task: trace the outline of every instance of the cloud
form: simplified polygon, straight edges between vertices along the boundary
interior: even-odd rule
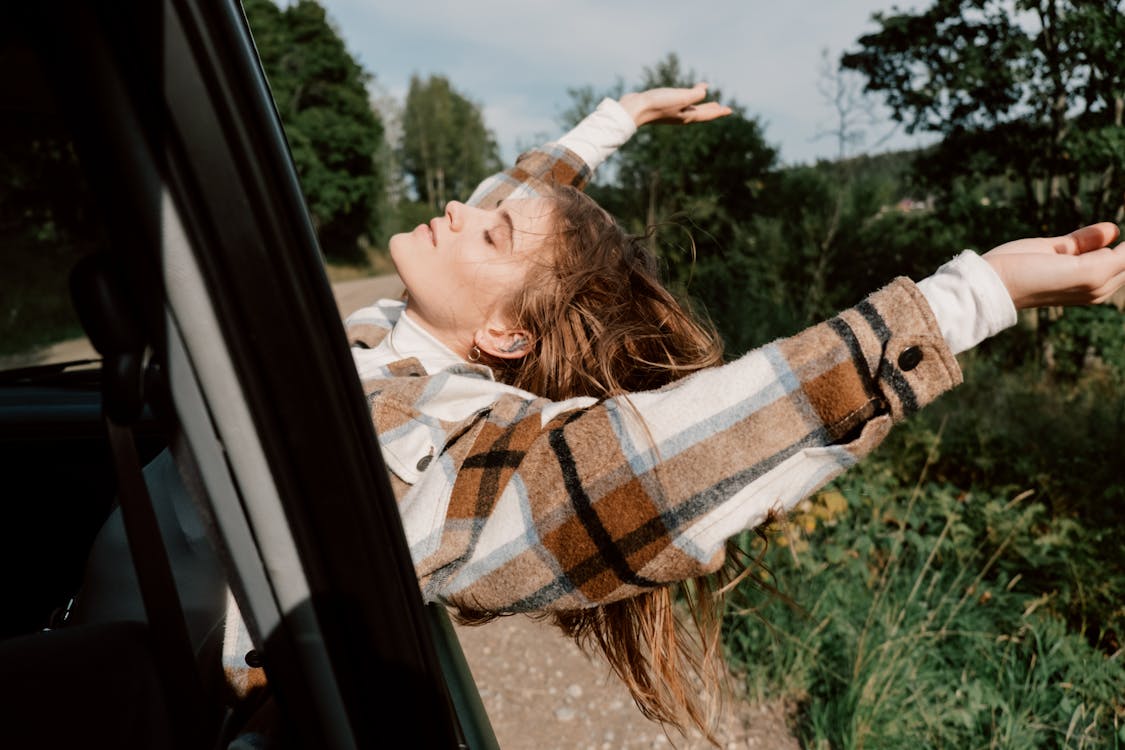
[[[411,74],[446,74],[458,89],[484,106],[486,120],[497,133],[506,156],[511,156],[515,141],[526,140],[546,128],[554,134],[556,114],[568,104],[567,87],[587,85],[605,89],[622,77],[628,84],[639,80],[642,70],[675,51],[683,63],[768,123],[767,139],[780,142],[785,159],[795,161],[833,153],[834,143],[809,141],[831,112],[816,90],[821,48],[837,54],[853,46],[859,35],[875,29],[869,20],[872,11],[889,9],[892,0],[791,0],[785,3],[750,0],[713,2],[550,0],[535,3],[498,0],[435,0],[425,3],[376,3],[369,0],[325,0],[325,5],[360,61],[391,90],[403,90]]]

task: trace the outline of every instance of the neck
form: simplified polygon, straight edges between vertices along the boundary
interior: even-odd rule
[[[451,332],[433,325],[411,305],[409,299],[403,314],[412,323],[462,360],[468,360],[468,354],[473,345],[471,335],[464,335],[459,332]]]

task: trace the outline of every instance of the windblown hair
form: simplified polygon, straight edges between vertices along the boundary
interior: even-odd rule
[[[696,371],[722,363],[722,343],[715,329],[667,291],[659,280],[658,265],[645,236],[627,235],[607,212],[585,194],[569,186],[561,186],[554,194],[554,233],[546,238],[542,261],[533,264],[522,289],[510,303],[508,312],[515,325],[531,333],[532,350],[521,359],[489,361],[499,379],[553,401],[584,395],[603,398],[657,388]]]
[[[578,190],[561,186],[554,195],[554,233],[544,241],[543,261],[535,264],[508,311],[513,324],[531,333],[531,352],[515,360],[483,358],[500,380],[554,401],[587,395],[602,399],[660,387],[702,369],[722,364],[722,343],[713,326],[675,298],[659,281],[657,261],[649,249],[648,236],[628,235],[607,212]],[[665,587],[586,610],[552,613],[553,622],[585,648],[595,647],[603,652],[647,717],[682,729],[692,723],[713,741],[711,721],[698,695],[718,695],[722,670],[718,645],[722,603],[719,591],[736,569],[749,570],[745,561],[728,555],[727,572],[678,584],[693,624],[676,615],[676,587]],[[490,618],[461,612],[462,620],[479,621]]]

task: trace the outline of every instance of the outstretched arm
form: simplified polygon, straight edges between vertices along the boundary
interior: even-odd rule
[[[1118,235],[1117,227],[1108,222],[1082,228],[1065,236],[1021,239],[999,246],[981,257],[967,250],[918,284],[931,306],[943,335],[955,354],[971,348],[983,340],[1016,323],[1018,308],[1039,306],[1099,303],[1105,300],[1125,282],[1125,247],[1112,250],[1107,247]]]
[[[1105,301],[1125,284],[1125,244],[1110,249],[1109,245],[1119,237],[1119,229],[1115,224],[1104,222],[1082,228],[1064,236],[1022,239],[1002,244],[982,256],[999,275],[1017,308],[1063,305],[1097,304]]]
[[[595,169],[631,137],[638,127],[649,123],[684,124],[705,122],[730,114],[730,108],[711,102],[704,102],[708,84],[701,83],[689,88],[661,88],[622,95],[621,100],[604,99],[593,112],[560,139],[522,154],[513,167],[486,179],[475,190],[467,203],[485,208],[495,207],[502,200],[538,197],[547,192],[553,184],[567,184],[581,189],[585,187]]]
[[[880,443],[893,424],[960,382],[960,371],[922,293],[908,280],[900,279],[834,319],[754,351],[729,364],[699,372],[659,390],[598,402],[587,398],[554,405],[506,396],[495,402],[474,431],[463,436],[472,446],[450,447],[443,459],[458,469],[431,477],[452,487],[424,488],[428,496],[449,496],[449,517],[459,521],[426,540],[435,544],[416,558],[426,595],[481,609],[501,611],[580,608],[633,595],[650,587],[712,571],[721,563],[724,540],[759,523],[773,510],[784,511],[853,464]],[[983,265],[995,265],[1016,306],[1095,303],[1125,285],[1125,247],[1107,249],[1118,229],[1103,223],[1062,237],[1017,240],[975,259]]]

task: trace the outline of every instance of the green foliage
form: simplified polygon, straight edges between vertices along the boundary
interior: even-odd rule
[[[1110,304],[1097,306],[1068,309],[1051,326],[1046,340],[1051,350],[1053,370],[1058,377],[1074,380],[1092,368],[1102,367],[1120,384],[1125,383],[1125,317],[1120,310]]]
[[[424,81],[415,75],[411,80],[403,116],[402,164],[404,169],[410,176],[419,199],[431,207],[432,212],[442,212],[447,201],[454,197],[467,198],[480,181],[500,169],[497,145],[493,134],[486,127],[479,107],[454,89],[447,78],[433,75]]]
[[[842,748],[962,747],[1111,747],[1125,711],[1125,672],[1122,652],[1098,650],[1061,613],[1077,603],[1096,562],[1092,555],[1067,569],[1052,567],[1052,560],[1072,558],[1075,546],[1090,543],[1072,532],[1070,522],[1051,520],[1042,505],[1002,495],[969,494],[935,481],[904,485],[876,461],[837,484],[837,489],[805,504],[767,558],[779,589],[796,597],[795,608],[748,587],[744,592],[755,609],[727,616],[727,643],[734,660],[744,667],[753,690],[798,698],[802,707],[797,729],[807,746]],[[833,496],[848,498],[844,513],[824,513]],[[1032,575],[1051,569],[1055,576]]]
[[[96,249],[94,245],[81,242],[76,244],[55,241],[54,236],[5,236],[2,290],[4,302],[3,316],[0,320],[0,356],[22,353],[66,339],[82,335],[82,328],[73,311],[69,296],[67,272],[81,256]]]
[[[420,224],[429,221],[434,215],[434,208],[426,202],[401,200],[397,205],[390,224],[388,234],[411,231]]]
[[[867,90],[881,93],[898,121],[905,123],[908,132],[925,131],[941,134],[942,142],[923,163],[922,173],[931,185],[944,191],[973,186],[993,177],[1009,178],[1015,187],[1010,196],[1022,220],[1041,231],[1120,216],[1125,185],[1125,137],[1122,130],[1122,108],[1125,103],[1125,59],[1121,54],[1121,40],[1125,34],[1125,14],[1120,0],[935,0],[927,9],[874,14],[881,30],[858,39],[859,49],[843,57],[842,65],[868,77]]]
[[[1095,528],[1125,521],[1125,485],[1121,481],[1120,445],[1125,444],[1125,391],[1118,380],[1092,369],[1077,381],[1061,380],[1033,363],[1015,367],[1004,361],[1004,347],[985,348],[965,360],[965,385],[941,399],[893,432],[882,450],[896,455],[905,482],[908,473],[919,466],[929,436],[944,424],[942,448],[930,470],[932,475],[963,487],[988,487],[1010,491],[1035,490],[1038,498],[1057,514],[1080,515]],[[1031,332],[1011,332],[1012,342],[996,342],[1021,347],[1019,339]]]
[[[342,259],[362,257],[361,241],[377,230],[376,210],[385,178],[377,171],[375,157],[382,142],[382,125],[369,104],[366,87],[370,77],[349,54],[322,7],[314,0],[301,0],[280,10],[271,0],[245,0],[244,7],[254,32],[255,40],[286,133],[308,207],[326,255]]]
[[[30,118],[13,117],[5,125],[4,137],[0,141],[0,244],[4,265],[0,272],[0,299],[4,300],[0,322],[0,355],[16,354],[82,333],[72,308],[68,288],[68,271],[79,258],[96,250],[103,241],[94,206],[65,128],[47,116]]]
[[[608,170],[613,180],[593,186],[589,192],[631,231],[641,234],[653,227],[652,244],[667,266],[670,285],[701,298],[711,308],[710,289],[698,289],[693,280],[695,259],[736,257],[735,238],[739,221],[755,212],[766,176],[775,165],[777,151],[765,143],[760,122],[735,103],[729,103],[735,113],[716,121],[684,128],[654,125],[642,129],[616,154]],[[693,72],[684,71],[676,55],[670,55],[644,71],[634,91],[664,86],[687,87],[699,80]],[[588,88],[571,90],[573,105],[564,119],[575,121],[590,111],[601,97]],[[709,98],[722,102],[721,91],[711,90]]]
[[[886,160],[860,159],[842,163],[823,163],[773,172],[763,179],[756,213],[730,225],[728,242],[715,253],[698,257],[690,289],[705,303],[720,330],[732,355],[812,324],[857,301],[898,275],[922,278],[968,243],[961,227],[944,221],[932,210],[899,209],[898,202],[907,195],[898,166],[889,166]]]
[[[929,477],[972,491],[1015,493],[1029,491],[1045,511],[1044,528],[1051,528],[1050,545],[1013,545],[1013,550],[1035,565],[1023,571],[1026,580],[1057,594],[1057,612],[1073,630],[1109,647],[1119,647],[1125,626],[1125,549],[1117,539],[1125,519],[1125,486],[1121,481],[1120,447],[1125,441],[1125,390],[1119,377],[1091,368],[1076,380],[1062,380],[1032,363],[1013,368],[1004,347],[992,347],[966,360],[966,384],[896,429],[875,456],[903,483],[927,464]],[[1030,332],[1015,332],[1011,346],[1018,349]],[[934,449],[940,432],[940,450]]]

